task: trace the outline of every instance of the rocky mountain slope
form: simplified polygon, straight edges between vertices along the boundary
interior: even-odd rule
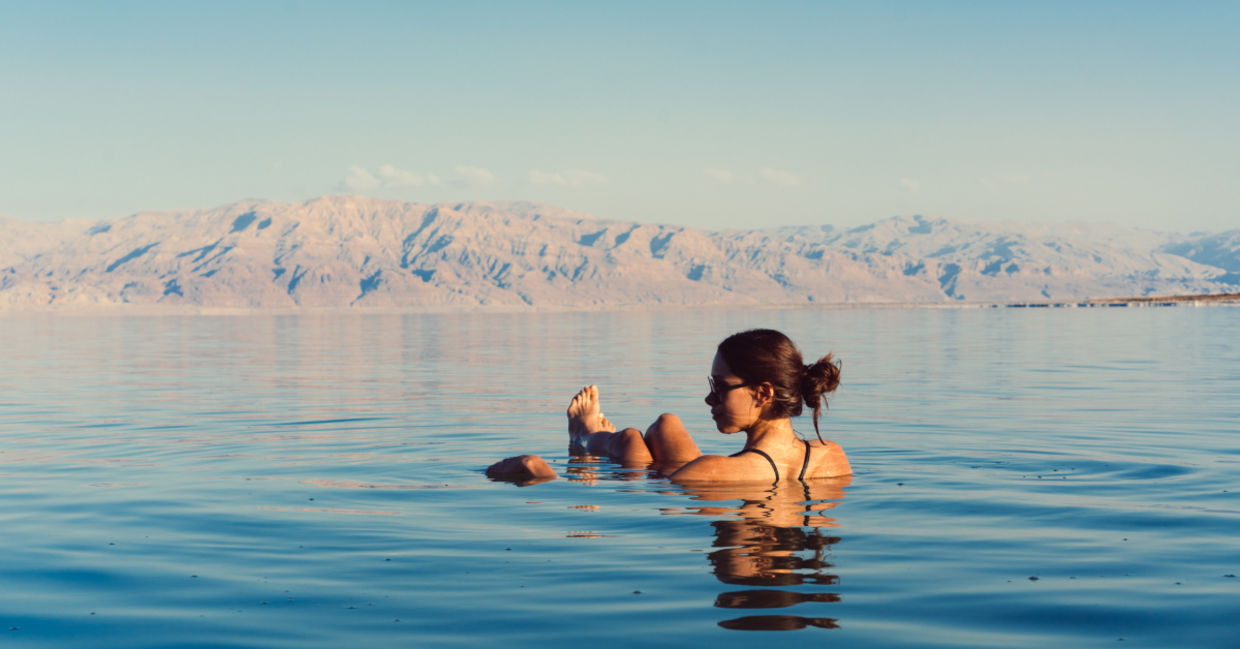
[[[856,303],[927,303],[1071,300],[1115,296],[1228,292],[1240,285],[1240,230],[1216,234],[1180,235],[1112,226],[1048,224],[980,224],[902,216],[844,231],[829,226],[715,231],[602,219],[556,207],[527,203],[414,204],[350,196],[330,196],[297,203],[245,201],[209,210],[139,214],[109,222],[66,221],[47,225],[0,219],[0,310],[149,304],[169,308],[351,308],[458,309],[482,307],[616,307],[634,305],[778,305]]]

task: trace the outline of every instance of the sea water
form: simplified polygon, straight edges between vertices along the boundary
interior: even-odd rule
[[[158,317],[9,315],[0,322],[0,647],[470,647],[503,643],[515,646],[753,646],[754,642],[866,647],[1240,647],[1240,308],[860,309],[523,314]],[[843,383],[822,421],[823,435],[844,445],[856,473],[850,480],[744,488],[684,488],[639,469],[568,455],[563,409],[582,384],[600,384],[603,410],[617,425],[643,427],[663,411],[679,414],[707,453],[734,453],[743,440],[715,433],[703,400],[714,344],[733,331],[760,326],[783,329],[812,357],[831,351],[843,364]],[[561,474],[555,481],[525,486],[489,481],[481,470],[495,459],[538,452]],[[808,416],[793,423],[812,439]]]

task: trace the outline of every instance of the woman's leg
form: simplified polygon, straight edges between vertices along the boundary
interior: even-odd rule
[[[664,413],[647,429],[644,440],[660,471],[665,474],[670,473],[687,463],[701,456],[701,452],[678,417],[674,414]]]
[[[584,449],[591,454],[608,456],[623,465],[644,467],[657,461],[660,472],[669,473],[702,454],[679,419],[673,414],[663,414],[648,428],[645,435],[633,427],[616,432],[614,425],[600,412],[598,387],[591,385],[582,389],[571,401],[566,413],[571,444]],[[556,473],[538,456],[524,455],[505,459],[487,468],[487,475],[503,479],[526,479],[534,481],[554,479]]]
[[[619,431],[601,413],[598,388],[594,384],[583,388],[571,401],[566,413],[568,418],[568,430],[571,442],[585,449],[592,454],[608,456],[623,465],[648,465],[654,460],[639,430],[630,428]]]

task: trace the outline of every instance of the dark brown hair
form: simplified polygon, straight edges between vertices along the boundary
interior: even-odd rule
[[[781,417],[800,416],[803,403],[812,408],[814,429],[821,441],[818,423],[821,411],[827,407],[825,395],[835,390],[840,382],[840,366],[829,353],[810,365],[805,365],[800,352],[790,339],[778,331],[767,329],[756,329],[733,334],[719,344],[718,352],[736,376],[751,384],[770,383],[775,391],[771,414]]]

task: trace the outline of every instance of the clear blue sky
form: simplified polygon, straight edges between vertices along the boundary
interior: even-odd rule
[[[511,199],[543,201],[615,218],[716,228],[795,224],[857,225],[892,216],[918,214],[969,220],[1087,220],[1183,231],[1240,228],[1240,2],[436,2],[0,2],[0,214],[20,219],[113,218],[139,211],[212,207],[245,198],[298,200],[337,192],[424,202]]]

